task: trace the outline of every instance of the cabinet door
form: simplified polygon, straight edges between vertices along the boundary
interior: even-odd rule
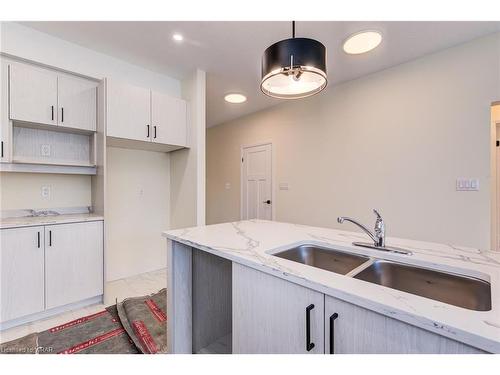
[[[151,141],[152,133],[150,118],[150,90],[121,83],[108,79],[106,88],[107,92],[107,136],[134,140]]]
[[[62,75],[58,75],[58,111],[59,125],[85,130],[96,131],[96,108],[97,104],[96,91],[97,83],[87,80]]]
[[[0,296],[1,305],[0,310],[0,321],[4,322],[13,319],[42,311],[44,307],[44,258],[43,235],[43,227],[28,227],[24,228],[4,229],[0,230],[1,243],[0,258],[1,291]]]
[[[152,105],[151,107],[153,131],[153,142],[172,145],[186,146],[187,142],[186,123],[186,103],[184,100],[160,93],[152,91],[151,101]]]
[[[76,223],[45,226],[45,262],[46,308],[51,308],[75,302],[103,294],[103,224],[101,220],[96,222]]]
[[[325,353],[338,354],[475,354],[482,353],[482,351],[464,344],[433,333],[397,320],[354,305],[329,296],[325,296]],[[334,344],[331,348],[332,339]]]
[[[9,66],[9,78],[10,86],[9,90],[10,106],[10,119],[35,123],[57,125],[57,75],[53,72],[39,68],[16,63]]]
[[[8,84],[9,86],[8,79],[9,74],[8,71],[9,67],[8,63],[4,60],[0,60],[1,67],[0,86],[1,84],[0,91],[1,89],[0,96],[1,103],[0,112],[0,148],[1,146],[0,155],[0,162],[10,162],[10,131],[9,108],[8,99],[9,91]]]
[[[233,309],[233,343],[233,353],[237,354],[258,353],[303,353],[324,353],[324,294],[315,291],[233,262],[233,283],[232,287]],[[309,341],[307,334],[309,330]]]

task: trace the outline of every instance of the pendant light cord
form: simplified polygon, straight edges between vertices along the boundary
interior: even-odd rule
[[[295,38],[295,21],[292,21],[292,38]]]

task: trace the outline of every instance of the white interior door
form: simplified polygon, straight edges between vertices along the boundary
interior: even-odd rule
[[[272,144],[265,144],[256,146],[246,147],[242,149],[241,197],[242,201],[241,208],[241,214],[242,220],[255,219],[272,220]]]

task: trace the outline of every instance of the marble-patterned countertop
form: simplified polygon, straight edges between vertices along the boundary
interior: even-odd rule
[[[411,250],[414,255],[405,255],[395,254],[353,246],[352,241],[369,240],[364,234],[360,233],[321,228],[285,223],[257,220],[251,220],[167,231],[162,234],[168,238],[230,260],[265,272],[332,296],[464,343],[494,353],[500,353],[500,254],[486,251],[447,244],[432,243],[388,237],[386,241],[388,246],[396,246]],[[492,310],[488,311],[473,311],[426,298],[392,289],[273,256],[273,253],[305,243],[314,244],[365,255],[380,259],[386,259],[465,275],[482,279],[491,283]]]
[[[65,214],[41,216],[34,216],[12,217],[0,219],[0,229],[4,229],[22,227],[56,224],[79,222],[84,222],[104,220],[104,216],[90,213],[78,213],[76,214]]]

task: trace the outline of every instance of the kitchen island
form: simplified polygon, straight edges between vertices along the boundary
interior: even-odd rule
[[[401,239],[388,237],[387,244],[412,251],[411,255],[400,254],[353,246],[352,242],[367,239],[362,233],[259,220],[252,220],[175,230],[164,232],[167,242],[168,301],[167,306],[169,352],[174,353],[476,353],[500,353],[500,254],[471,248]],[[481,280],[488,283],[491,289],[491,306],[481,311],[460,307],[354,278],[352,274],[343,275],[272,255],[305,244],[366,257],[407,264]]]

